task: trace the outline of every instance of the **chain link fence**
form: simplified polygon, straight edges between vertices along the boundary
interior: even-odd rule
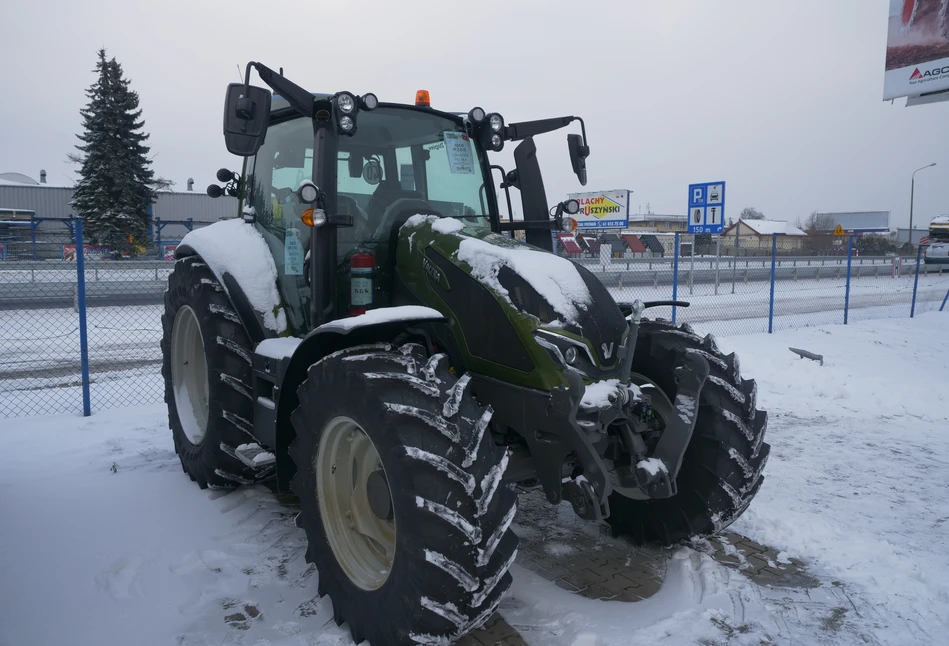
[[[793,238],[777,235],[729,237],[651,234],[558,237],[558,253],[580,262],[599,278],[617,301],[682,300],[691,306],[649,309],[649,315],[691,323],[698,331],[728,336],[888,317],[904,317],[949,307],[949,264],[926,263],[926,247],[911,255],[860,255],[858,239],[845,236],[812,236]],[[127,257],[86,243],[81,257],[73,240],[59,241],[59,256],[33,261],[32,250],[0,257],[0,418],[84,412],[84,382],[90,410],[163,402],[160,341],[163,300],[177,239],[154,236]],[[84,346],[88,357],[85,367],[81,358]]]
[[[27,245],[28,252],[0,260],[0,418],[84,412],[84,381],[90,410],[163,402],[163,384],[160,372],[163,298],[172,264],[174,248],[180,240],[155,238],[132,246],[131,252],[123,253],[86,241],[81,258],[74,240],[59,240],[58,256],[32,261],[32,247]],[[81,226],[76,219],[69,224],[81,236]],[[83,366],[83,349],[88,360]]]

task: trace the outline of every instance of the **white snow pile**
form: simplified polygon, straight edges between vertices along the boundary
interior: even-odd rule
[[[470,266],[474,277],[482,281],[497,293],[509,298],[508,291],[498,282],[498,273],[503,266],[507,266],[526,281],[561,315],[569,322],[575,322],[579,315],[578,308],[584,309],[593,301],[587,287],[573,263],[568,260],[549,253],[518,247],[497,246],[479,239],[465,237],[460,244],[456,257]]]
[[[604,408],[610,406],[609,396],[617,393],[620,383],[619,379],[609,379],[601,381],[595,382],[586,385],[580,404],[581,408],[594,409]]]
[[[653,476],[663,472],[667,472],[667,469],[664,463],[660,460],[656,458],[647,458],[647,459],[639,461],[636,466],[643,469]]]
[[[438,320],[444,318],[443,314],[432,308],[421,306],[398,306],[394,307],[386,307],[369,310],[364,314],[352,317],[340,319],[321,325],[317,330],[328,331],[350,331],[359,327],[392,322],[418,320]]]
[[[291,356],[303,339],[295,337],[277,337],[263,340],[255,349],[255,353],[274,359],[279,359]]]
[[[460,232],[464,227],[462,222],[456,219],[448,218],[440,218],[432,224],[432,230],[438,233],[446,234]]]
[[[727,567],[692,546],[670,550],[659,592],[638,602],[595,600],[568,591],[534,572],[551,564],[572,574],[580,556],[596,557],[609,537],[577,518],[568,506],[531,505],[530,493],[521,498],[514,529],[525,539],[533,533],[548,542],[539,564],[525,550],[512,568],[514,582],[498,613],[531,644],[558,646],[829,644],[836,646],[929,646],[949,643],[949,414],[949,364],[944,350],[949,314],[934,312],[915,317],[718,339],[723,349],[739,353],[745,378],[757,378],[759,406],[769,412],[768,441],[772,447],[762,490],[730,530],[776,549],[775,565],[801,558],[818,587],[805,588],[792,581],[770,585],[756,584],[740,566]],[[242,644],[350,646],[349,628],[335,626],[331,601],[318,596],[318,573],[306,562],[307,536],[293,524],[297,510],[282,505],[266,486],[245,486],[232,491],[200,490],[181,470],[163,404],[104,411],[85,419],[74,415],[4,419],[0,430],[0,645]],[[789,345],[824,354],[824,366],[792,355]],[[622,545],[624,557],[606,563],[621,579],[633,551]],[[161,380],[143,375],[129,386],[162,389]],[[494,635],[482,634],[468,640],[495,643]]]
[[[281,309],[279,318],[274,311],[281,305],[276,283],[277,271],[270,249],[259,232],[252,225],[238,219],[215,222],[208,226],[192,231],[185,235],[180,244],[190,246],[202,257],[223,286],[223,273],[230,273],[242,288],[250,303],[261,316],[264,326],[279,333],[286,329],[286,320]]]

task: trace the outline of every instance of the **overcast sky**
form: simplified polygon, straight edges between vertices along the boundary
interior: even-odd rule
[[[17,171],[36,177],[44,167],[52,183],[70,184],[77,168],[69,162],[99,47],[118,59],[140,97],[157,173],[184,190],[189,176],[202,191],[222,165],[239,170],[240,160],[226,153],[221,131],[224,90],[250,59],[284,69],[287,76],[314,92],[374,92],[384,101],[412,102],[416,88],[430,89],[434,107],[462,111],[478,104],[513,121],[573,114],[585,118],[591,149],[587,190],[631,188],[633,210],[685,214],[688,183],[727,180],[726,217],[752,205],[772,219],[795,221],[816,210],[891,210],[891,226],[907,224],[911,172],[934,161],[938,166],[917,174],[915,224],[949,211],[949,148],[946,144],[947,103],[910,108],[881,101],[889,0],[711,0],[515,1],[391,0],[267,2],[166,0],[160,3],[49,0],[35,3],[5,2],[2,9],[0,131],[0,172]],[[571,171],[563,131],[537,138],[549,198],[557,200],[582,189]]]

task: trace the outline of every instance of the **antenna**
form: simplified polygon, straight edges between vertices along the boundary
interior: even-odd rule
[[[244,81],[244,79],[241,73],[240,67],[240,63],[236,63],[236,66],[238,70],[239,80],[239,82],[243,83]]]

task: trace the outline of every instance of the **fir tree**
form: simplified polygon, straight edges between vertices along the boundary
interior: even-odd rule
[[[149,149],[145,144],[149,135],[144,133],[138,94],[130,89],[130,82],[123,77],[122,69],[115,59],[107,60],[106,51],[101,49],[95,71],[98,77],[86,92],[89,102],[81,112],[85,132],[77,137],[84,143],[76,147],[83,155],[76,157],[81,166],[72,204],[83,221],[85,237],[91,243],[110,246],[118,253],[134,252],[135,246],[143,244],[147,236],[147,208],[155,199],[154,185],[156,181],[147,156]]]

